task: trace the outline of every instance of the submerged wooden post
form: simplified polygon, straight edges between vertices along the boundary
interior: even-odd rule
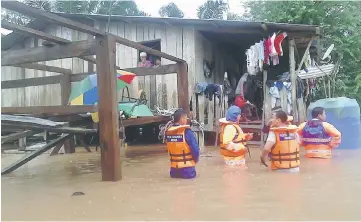
[[[262,121],[261,138],[261,149],[263,149],[264,145],[265,138],[264,137],[264,132],[263,127],[267,124],[265,124],[267,120],[266,117],[266,113],[265,113],[267,106],[266,100],[267,96],[266,91],[267,73],[267,70],[263,70],[263,104]]]
[[[295,68],[295,41],[294,39],[290,39],[289,42],[289,54],[290,72],[291,83],[292,107],[292,111],[295,122],[298,122],[297,105],[297,76]]]
[[[189,105],[189,101],[188,82],[188,68],[187,63],[183,63],[179,62],[177,64],[177,80],[178,100],[178,106],[189,113],[190,112]]]
[[[96,36],[96,52],[97,72],[98,90],[99,100],[98,104],[99,120],[99,133],[101,152],[102,181],[116,181],[120,180],[122,176],[120,158],[119,135],[119,129],[118,125],[119,118],[117,106],[116,81],[115,69],[116,61],[116,42],[114,37],[110,35]]]
[[[65,73],[60,83],[61,91],[61,101],[63,106],[66,106],[68,103],[69,98],[71,93],[71,73]],[[64,152],[67,153],[75,153],[75,145],[74,136],[70,136],[64,143]],[[60,151],[59,150],[57,146],[56,149],[53,149],[52,155],[58,154],[56,153]]]

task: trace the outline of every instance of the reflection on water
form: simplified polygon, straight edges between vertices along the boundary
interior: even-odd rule
[[[361,167],[360,163],[361,150],[335,150],[334,158],[329,160],[309,159],[301,159],[301,173],[285,173],[271,172],[258,162],[259,149],[251,149],[253,160],[249,160],[247,169],[225,166],[216,149],[209,147],[197,167],[198,177],[192,180],[169,179],[168,158],[164,147],[144,146],[141,147],[129,147],[126,156],[123,160],[123,180],[117,183],[100,181],[100,156],[99,152],[85,153],[79,149],[78,153],[70,155],[59,155],[50,157],[45,154],[37,158],[10,174],[2,176],[2,220],[9,220],[361,220],[361,213],[359,209],[361,194]],[[22,156],[13,154],[2,154],[2,166],[6,166]],[[86,195],[71,196],[75,192],[82,192]]]

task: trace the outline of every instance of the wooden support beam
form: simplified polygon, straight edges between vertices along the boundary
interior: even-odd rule
[[[57,155],[59,152],[61,148],[64,144],[62,143],[60,143],[56,145],[52,151],[51,150],[50,156]]]
[[[71,74],[71,70],[69,69],[68,69],[57,67],[45,65],[41,64],[29,63],[28,64],[14,65],[14,67],[17,67],[29,69],[40,70],[50,72],[60,73],[65,74]]]
[[[27,131],[13,133],[8,135],[4,136],[1,137],[1,144],[5,144],[4,143],[20,139],[20,138],[27,137],[31,136],[39,132],[36,131],[26,130]]]
[[[38,156],[45,152],[53,147],[69,138],[70,136],[69,134],[65,134],[63,135],[57,139],[56,139],[45,145],[39,149],[28,155],[26,155],[22,158],[9,166],[2,169],[1,174],[2,175],[12,172],[20,167],[33,159]]]
[[[101,152],[102,181],[119,181],[122,177],[121,164],[120,160],[119,127],[118,123],[119,117],[117,106],[116,83],[115,69],[116,59],[116,38],[110,35],[96,37],[97,46],[96,50],[97,66],[97,73],[99,100],[98,104],[99,114],[99,133]]]
[[[126,46],[131,47],[144,52],[170,60],[176,62],[182,62],[180,63],[186,62],[183,60],[178,58],[162,52],[145,46],[139,43],[117,36],[113,35],[112,36],[117,40],[115,41]],[[109,35],[111,35],[110,33]]]
[[[1,126],[4,127],[11,129],[15,129],[32,130],[37,130],[37,131],[41,130],[45,130],[49,132],[60,133],[82,134],[92,134],[97,133],[97,130],[95,129],[91,129],[76,127],[62,127],[64,126],[59,127],[55,127],[40,125],[28,124],[18,123],[20,124],[7,123],[3,122],[2,121]]]
[[[118,69],[134,73],[138,76],[157,75],[164,75],[168,74],[177,73],[178,69],[178,68],[177,64],[171,64],[167,65],[163,65],[155,68],[146,68],[142,67],[130,68],[124,68]],[[85,78],[89,75],[93,74],[95,73],[89,72],[88,73],[84,73],[72,74],[71,77],[71,82],[74,82],[79,81]]]
[[[63,106],[65,106],[69,103],[68,102],[71,92],[71,75],[67,74],[66,73],[60,83],[61,89],[61,101]]]
[[[51,76],[41,77],[31,78],[21,79],[15,80],[1,81],[1,88],[4,89],[18,88],[25,87],[34,86],[38,86],[52,84],[57,84],[64,80],[64,76],[62,75],[59,75],[55,76]]]
[[[3,51],[1,55],[1,66],[11,66],[20,64],[37,62],[54,60],[59,59],[76,57],[83,56],[91,55],[95,54],[95,41],[91,40],[91,41],[84,40],[86,41],[80,41],[74,42],[64,45],[57,45],[52,47],[48,47],[44,46],[32,48],[17,50],[13,50]]]
[[[2,21],[2,27],[8,29],[12,30],[21,34],[31,35],[45,40],[51,43],[62,44],[66,44],[71,43],[71,41],[66,39],[55,36],[50,35],[44,32],[33,29],[4,21]],[[96,64],[96,60],[94,58],[87,56],[83,56],[85,57],[78,57],[92,63]],[[39,69],[37,70],[41,70],[43,69]],[[45,70],[43,71],[47,71],[49,70]],[[88,39],[91,40],[93,39]]]
[[[292,107],[292,113],[294,118],[296,122],[298,121],[297,104],[297,76],[295,68],[295,43],[294,39],[289,39],[289,54],[290,72],[291,85]]]
[[[71,29],[77,30],[82,32],[94,35],[102,35],[106,34],[102,31],[93,27],[62,17],[53,13],[38,9],[29,6],[20,2],[16,1],[1,1],[1,6],[12,11],[18,12],[21,14],[36,18],[47,20],[53,23],[55,23],[61,26],[67,27]]]
[[[163,75],[168,74],[177,73],[177,64],[171,64],[167,65],[162,65],[158,67],[154,68],[145,68],[141,67],[131,68],[121,69],[123,70],[134,73],[138,76],[157,75]]]
[[[38,30],[33,29],[28,27],[15,24],[2,20],[1,23],[1,27],[6,29],[11,30],[17,33],[22,34],[29,35],[40,38],[44,40],[45,40],[59,44],[66,44],[72,41],[55,36],[49,34]]]
[[[1,113],[4,114],[22,114],[39,115],[43,114],[56,115],[79,114],[80,113],[97,112],[97,109],[98,110],[96,105],[81,105],[77,106],[47,106],[25,107],[2,107],[1,109]]]
[[[178,100],[178,107],[182,108],[183,109],[189,113],[190,111],[189,106],[188,77],[188,68],[187,63],[177,63],[178,68],[177,73],[177,80]]]

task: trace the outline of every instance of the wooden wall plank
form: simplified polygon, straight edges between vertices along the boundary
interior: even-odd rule
[[[157,75],[156,78],[156,82],[157,102],[157,106],[158,106],[164,109],[167,109],[167,90],[165,81],[165,77],[162,75]],[[156,26],[155,31],[155,39],[161,39],[161,51],[166,53],[167,49],[166,38],[166,31],[164,27],[159,25],[160,26]],[[161,58],[161,63],[162,65],[166,65],[168,60]]]
[[[167,105],[168,109],[171,108],[178,108],[178,104],[177,99],[178,101],[177,87],[175,87],[177,84],[177,74],[169,74],[165,76],[165,80],[167,89]],[[167,26],[166,31],[166,42],[167,48],[166,52],[171,55],[176,56],[177,56],[177,40],[179,40],[179,38],[177,38],[177,34],[179,35],[178,28]],[[166,62],[170,63],[168,60]]]

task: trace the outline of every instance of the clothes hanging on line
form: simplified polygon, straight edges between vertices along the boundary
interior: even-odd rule
[[[279,64],[279,56],[283,56],[282,44],[283,40],[287,37],[287,32],[283,32],[279,34],[273,33],[273,35],[263,39],[256,43],[246,50],[247,64],[247,72],[251,75],[256,75],[258,72],[263,71],[264,64],[270,65],[272,60],[272,65],[274,66]]]

